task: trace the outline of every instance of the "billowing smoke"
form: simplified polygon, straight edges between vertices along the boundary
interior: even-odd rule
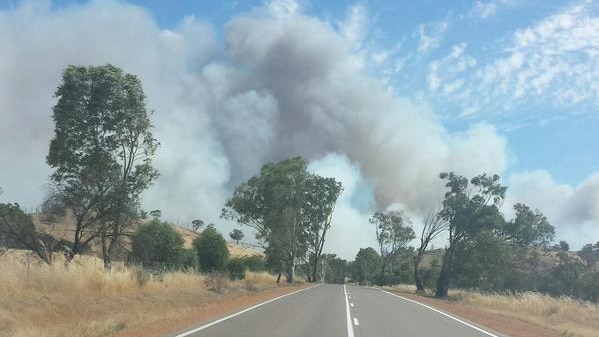
[[[141,78],[153,116],[155,134],[161,143],[155,163],[161,174],[155,186],[146,193],[144,205],[148,209],[161,209],[169,219],[185,224],[195,217],[217,223],[221,207],[234,186],[256,173],[264,162],[300,155],[313,160],[312,170],[324,174],[338,174],[346,186],[335,222],[338,234],[329,248],[349,259],[361,245],[373,244],[373,233],[365,240],[340,233],[365,233],[369,208],[398,204],[414,213],[440,201],[439,171],[453,170],[469,176],[483,172],[502,173],[507,166],[506,141],[489,124],[476,124],[464,133],[449,133],[429,108],[395,96],[379,81],[357,66],[349,41],[328,22],[301,14],[296,6],[267,5],[231,19],[224,29],[224,41],[220,41],[210,25],[191,17],[184,18],[176,30],[162,30],[144,9],[119,2],[98,1],[54,11],[48,3],[25,3],[15,9],[0,12],[0,171],[0,185],[5,189],[3,200],[19,201],[32,208],[40,203],[49,171],[44,160],[52,130],[51,107],[56,103],[52,95],[67,64],[101,65],[110,62]],[[376,205],[366,202],[355,204],[371,191]]]

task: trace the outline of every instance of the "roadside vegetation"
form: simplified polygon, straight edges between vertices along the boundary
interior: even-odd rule
[[[574,337],[599,337],[599,305],[586,301],[577,300],[566,296],[556,297],[529,291],[513,293],[484,293],[474,290],[465,290],[458,289],[449,291],[448,296],[449,304],[473,309],[477,312],[482,312],[532,324],[555,332],[556,335]],[[410,294],[424,296],[433,299],[435,291],[419,292],[414,285],[398,285],[386,289],[405,296]],[[438,300],[425,303],[442,309],[451,311],[453,307],[445,308],[440,306]],[[463,317],[475,321],[478,317]],[[416,300],[423,300],[423,297],[417,297]]]
[[[111,272],[105,271],[102,259],[83,255],[75,256],[67,265],[64,256],[56,256],[53,265],[48,265],[26,250],[8,250],[0,258],[0,336],[24,337],[35,336],[62,337],[108,336],[150,323],[165,322],[215,306],[224,301],[240,298],[276,287],[274,275],[264,272],[247,272],[243,280],[232,281],[227,277],[180,270],[160,272],[124,266],[122,262],[113,264]]]

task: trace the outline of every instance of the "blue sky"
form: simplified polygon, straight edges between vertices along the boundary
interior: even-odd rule
[[[409,212],[418,228],[419,211],[436,202],[441,188],[437,173],[450,169],[469,176],[487,171],[500,173],[509,188],[504,211],[509,218],[511,204],[522,201],[545,212],[557,228],[558,236],[576,246],[599,239],[599,36],[599,3],[591,0],[560,1],[496,0],[450,1],[321,1],[297,0],[233,1],[131,1],[0,0],[0,143],[0,184],[4,191],[0,201],[18,201],[31,210],[40,205],[50,170],[43,160],[52,134],[51,107],[56,103],[52,95],[66,64],[113,64],[141,77],[161,145],[154,163],[162,175],[143,200],[145,209],[162,209],[170,220],[183,223],[198,217],[221,224],[225,231],[234,225],[219,220],[220,208],[234,186],[256,172],[264,162],[302,154],[311,160],[314,172],[340,177],[346,188],[336,213],[337,230],[330,249],[350,258],[358,248],[375,242],[367,220],[374,208],[399,207]]]
[[[489,95],[489,86],[480,86],[475,73],[486,67],[493,67],[493,63],[510,56],[509,50],[514,47],[514,37],[516,33],[530,28],[577,5],[584,6],[590,17],[599,15],[599,5],[591,1],[514,0],[458,1],[371,1],[299,1],[303,14],[320,17],[335,26],[352,19],[352,9],[359,9],[355,17],[360,43],[355,47],[357,51],[367,54],[367,59],[388,54],[380,63],[371,59],[365,66],[370,73],[383,79],[397,94],[429,104],[450,131],[463,131],[472,123],[483,121],[493,123],[508,140],[511,160],[506,172],[543,169],[550,171],[558,181],[575,185],[580,183],[591,173],[599,168],[599,99],[596,91],[588,90],[586,81],[575,85],[574,90],[589,91],[591,96],[581,101],[571,100],[560,101],[556,97],[564,84],[559,75],[537,93],[525,93],[515,101],[512,96],[513,92]],[[251,10],[261,5],[264,1],[185,1],[135,0],[128,2],[146,8],[164,29],[175,29],[185,16],[194,16],[211,24],[216,31],[222,34],[223,27],[234,16]],[[464,55],[477,63],[456,75],[447,74],[449,80],[464,80],[471,88],[467,98],[457,97],[465,92],[459,90],[448,95],[430,88],[430,65],[448,56],[456,46],[465,45]],[[564,52],[561,56],[568,65],[588,62],[586,67],[597,72],[598,60],[584,54],[597,51],[597,44],[571,52]],[[62,8],[87,1],[60,1],[52,1],[54,8]],[[477,109],[467,116],[461,116],[470,109]],[[15,6],[15,2],[8,1],[5,6]],[[429,38],[430,45],[423,44],[423,39]],[[476,103],[477,96],[486,97]],[[537,48],[552,48],[541,44]],[[573,78],[565,77],[570,82],[576,82]]]

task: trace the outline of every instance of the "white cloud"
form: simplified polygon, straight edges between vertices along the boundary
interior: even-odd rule
[[[464,53],[467,47],[467,43],[461,43],[452,47],[452,51],[442,59],[431,62],[428,66],[428,73],[427,77],[428,87],[431,92],[435,93],[439,91],[445,95],[453,94],[457,90],[463,87],[465,82],[465,78],[470,70],[475,67],[477,63],[476,59]]]
[[[593,3],[589,1],[581,4],[570,6],[546,18],[527,28],[515,32],[510,43],[505,49],[505,55],[482,68],[478,73],[485,90],[495,96],[503,98],[509,97],[518,100],[533,98],[552,102],[560,106],[578,104],[590,104],[596,107],[599,103],[599,65],[599,17]]]
[[[448,21],[442,21],[437,23],[427,24],[420,24],[417,29],[417,33],[419,38],[418,45],[417,49],[419,53],[425,54],[439,47],[442,39],[448,27]]]
[[[469,13],[469,16],[475,18],[486,19],[495,15],[499,7],[509,4],[510,0],[491,0],[489,1],[476,1],[473,7]]]

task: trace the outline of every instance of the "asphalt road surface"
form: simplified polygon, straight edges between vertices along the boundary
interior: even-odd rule
[[[425,337],[437,336],[450,337],[499,337],[499,336],[417,303],[393,295],[375,288],[369,287],[334,285],[321,285],[276,299],[213,322],[206,322],[196,328],[170,335],[170,337],[272,337],[277,336],[300,337],[310,336],[353,337],[384,337],[388,336]]]

